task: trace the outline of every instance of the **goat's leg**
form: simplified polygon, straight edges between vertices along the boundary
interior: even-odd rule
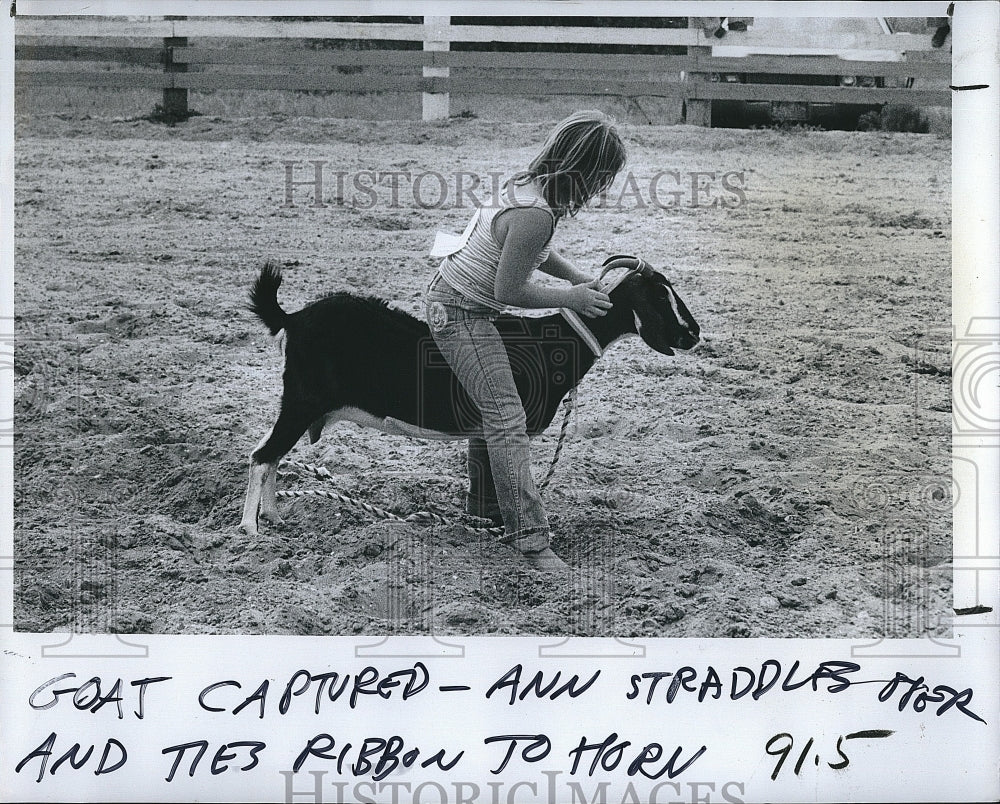
[[[262,494],[259,513],[259,517],[273,524],[281,524],[283,520],[277,509],[276,492],[277,462],[264,464],[265,470],[263,479]]]
[[[313,444],[317,443],[320,439],[327,420],[327,416],[322,416],[311,423],[308,428],[310,443]]]
[[[273,434],[274,427],[263,437],[251,453],[249,460],[249,472],[247,492],[240,525],[240,530],[250,535],[258,535],[258,513],[261,503],[268,466],[255,460],[255,456]]]
[[[256,535],[258,531],[258,513],[269,521],[280,521],[276,505],[275,492],[277,465],[281,458],[288,453],[316,417],[317,413],[298,406],[292,407],[284,406],[275,425],[250,455],[248,490],[240,527],[246,533]]]

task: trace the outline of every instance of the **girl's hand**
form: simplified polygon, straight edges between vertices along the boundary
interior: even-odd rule
[[[575,285],[568,291],[569,298],[566,306],[583,316],[591,318],[604,316],[613,306],[608,295],[599,290],[599,280],[595,279],[591,281]]]

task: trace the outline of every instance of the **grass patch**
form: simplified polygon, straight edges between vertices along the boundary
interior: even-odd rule
[[[173,126],[180,122],[184,122],[193,117],[202,115],[201,112],[186,109],[181,112],[166,109],[160,104],[156,104],[152,112],[147,115],[141,116],[139,119],[154,123],[161,123],[169,126]]]
[[[879,131],[909,133],[930,133],[930,120],[927,114],[920,108],[907,104],[887,104],[881,110],[866,112],[859,117],[857,128],[862,131]]]
[[[881,228],[923,229],[938,229],[942,227],[940,221],[916,211],[900,212],[891,211],[876,207],[858,203],[852,203],[841,207],[840,213],[859,216],[867,219],[870,226]]]

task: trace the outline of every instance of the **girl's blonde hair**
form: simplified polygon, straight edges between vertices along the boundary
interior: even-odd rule
[[[550,134],[538,156],[530,163],[528,169],[514,176],[515,184],[522,185],[538,179],[546,202],[558,216],[573,216],[592,198],[608,188],[627,160],[625,149],[610,117],[598,111],[587,110],[574,113],[560,122]]]

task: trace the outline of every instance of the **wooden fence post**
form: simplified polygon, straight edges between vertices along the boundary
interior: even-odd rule
[[[424,16],[424,35],[423,50],[428,51],[449,51],[450,43],[447,38],[447,29],[450,24],[450,16]],[[422,120],[427,121],[448,119],[450,110],[450,97],[448,92],[423,92],[422,97]],[[438,66],[424,66],[422,75],[426,78],[450,78],[450,68]],[[445,28],[444,33],[435,33],[434,28]]]
[[[711,100],[697,99],[685,97],[685,120],[686,124],[708,127],[712,125]],[[712,47],[696,46],[689,46],[686,51],[689,58],[696,59],[700,57],[711,57]],[[709,78],[705,73],[697,72],[689,72],[686,76],[686,81],[692,84],[692,88],[696,90],[698,84],[706,82]],[[688,28],[696,31],[696,35],[700,39],[703,35],[702,27],[696,18],[688,18]]]
[[[189,117],[188,100],[188,90],[183,88],[164,87],[163,92],[163,101],[162,105],[164,118],[172,120],[185,120]],[[187,71],[187,63],[174,63],[173,58],[173,48],[188,46],[188,37],[165,37],[163,41],[164,49],[164,73],[181,73]],[[163,20],[186,20],[186,16],[165,16]]]

